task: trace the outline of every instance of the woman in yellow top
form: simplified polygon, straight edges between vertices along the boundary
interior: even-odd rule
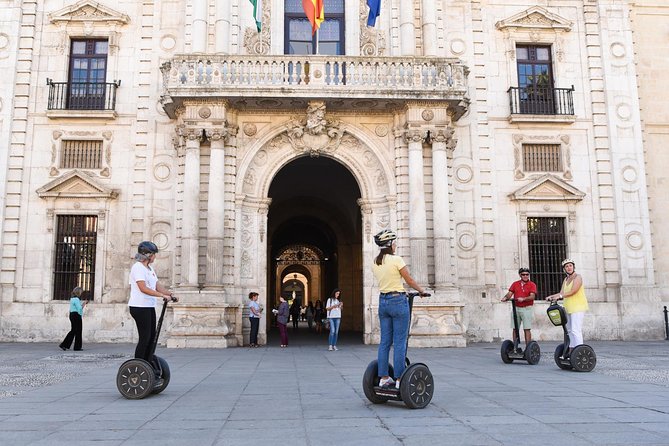
[[[567,276],[564,280],[562,285],[561,292],[550,296],[546,299],[553,301],[564,299],[564,306],[565,310],[568,315],[567,325],[567,329],[570,341],[567,355],[577,346],[583,344],[582,326],[585,313],[589,309],[582,278],[579,274],[575,273],[575,264],[573,260],[569,259],[565,259],[562,263],[562,267]]]
[[[395,377],[399,379],[405,368],[405,362],[408,332],[410,317],[408,300],[404,287],[402,279],[411,287],[423,295],[424,291],[412,278],[405,263],[401,257],[395,255],[397,234],[390,230],[383,230],[374,236],[375,243],[380,247],[380,252],[372,265],[373,273],[379,283],[380,291],[378,313],[380,324],[381,337],[378,349],[378,374],[381,378],[378,385],[382,387],[398,386],[389,374],[389,355],[390,347],[394,344],[393,368]]]

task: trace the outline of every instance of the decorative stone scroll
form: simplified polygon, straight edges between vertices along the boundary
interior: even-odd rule
[[[385,55],[386,46],[384,32],[374,27],[369,27],[366,25],[369,11],[365,0],[360,0],[360,54],[363,56],[381,56]]]
[[[246,50],[247,54],[258,55],[268,55],[271,47],[271,36],[269,24],[271,23],[271,16],[270,1],[266,1],[262,3],[262,19],[261,17],[262,28],[259,33],[255,27],[246,27],[244,35],[244,41],[243,45]]]

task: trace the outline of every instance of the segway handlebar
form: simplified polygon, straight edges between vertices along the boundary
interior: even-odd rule
[[[422,293],[414,292],[410,292],[406,294],[408,295],[407,296],[411,298],[419,296],[422,297],[430,297],[431,295],[431,293]]]

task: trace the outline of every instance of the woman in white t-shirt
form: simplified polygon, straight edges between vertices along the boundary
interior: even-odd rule
[[[149,241],[143,241],[138,246],[138,251],[135,257],[136,262],[131,268],[129,280],[130,288],[129,311],[136,323],[139,338],[134,357],[150,361],[151,345],[156,333],[156,314],[155,310],[156,298],[167,300],[173,299],[172,292],[160,284],[156,274],[151,265],[154,261],[158,250],[157,246]]]
[[[333,289],[331,296],[326,303],[327,317],[330,323],[329,346],[328,351],[337,351],[338,349],[336,345],[340,326],[343,304],[340,300],[341,289]]]

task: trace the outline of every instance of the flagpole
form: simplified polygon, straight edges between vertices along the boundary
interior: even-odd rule
[[[317,27],[316,34],[316,39],[315,54],[318,55],[319,55],[319,30]]]

